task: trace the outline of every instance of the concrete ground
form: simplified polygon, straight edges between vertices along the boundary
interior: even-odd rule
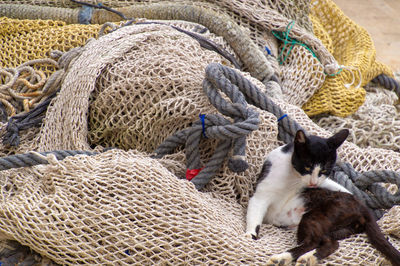
[[[400,72],[400,0],[334,0],[334,1],[346,15],[358,24],[366,29],[372,37],[377,51],[377,60],[390,66],[394,72]]]

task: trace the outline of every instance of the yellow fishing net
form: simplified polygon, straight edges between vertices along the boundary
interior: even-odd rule
[[[353,113],[365,102],[365,91],[362,87],[378,75],[383,73],[390,76],[393,76],[391,69],[387,66],[376,61],[376,51],[372,39],[366,30],[351,20],[339,9],[335,3],[329,0],[323,0],[321,1],[312,1],[310,17],[313,23],[314,34],[323,42],[325,46],[332,54],[340,65],[343,66],[342,70],[334,76],[327,76],[323,85],[302,108],[310,116],[312,116],[324,113],[344,117]]]
[[[5,17],[0,17],[0,67],[3,68],[7,67],[12,68],[20,65],[30,60],[46,58],[50,57],[50,52],[53,50],[67,51],[72,48],[84,45],[88,38],[97,37],[101,25],[81,25],[77,24],[67,25],[64,21],[42,20],[26,20],[12,19]],[[43,65],[39,67],[47,76],[56,70],[54,65]]]

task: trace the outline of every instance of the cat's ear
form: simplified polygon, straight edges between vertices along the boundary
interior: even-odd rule
[[[327,142],[330,147],[336,149],[345,141],[349,134],[349,130],[347,129],[342,129],[337,133],[332,136],[333,137],[328,138]]]
[[[306,136],[303,130],[298,130],[296,133],[294,140],[294,143],[305,144],[306,142]]]

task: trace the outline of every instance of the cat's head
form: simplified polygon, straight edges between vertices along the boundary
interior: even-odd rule
[[[320,185],[323,181],[323,180],[329,176],[336,162],[337,154],[337,149],[346,139],[349,133],[348,129],[343,129],[329,138],[323,138],[313,135],[308,136],[301,130],[297,131],[294,140],[294,149],[292,157],[292,164],[294,168],[301,176],[302,182],[309,187],[315,187]]]

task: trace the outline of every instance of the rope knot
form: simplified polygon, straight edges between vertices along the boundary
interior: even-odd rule
[[[11,118],[10,118],[8,123],[6,127],[6,132],[3,138],[3,144],[6,145],[14,146],[18,146],[20,142],[19,132],[19,128],[17,123],[18,122]]]
[[[229,159],[228,164],[229,169],[237,173],[244,172],[249,166],[247,162],[245,160],[245,156],[235,155]]]

